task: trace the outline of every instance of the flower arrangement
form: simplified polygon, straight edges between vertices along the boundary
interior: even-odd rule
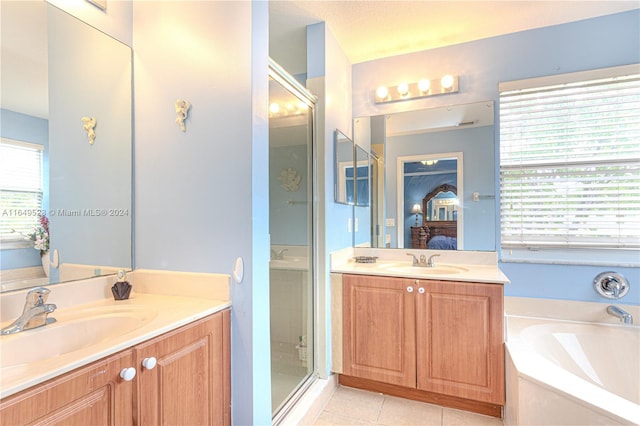
[[[42,257],[44,255],[49,251],[49,221],[45,214],[39,215],[39,223],[36,225],[31,233],[24,235],[27,239],[34,241],[34,249],[39,250]]]

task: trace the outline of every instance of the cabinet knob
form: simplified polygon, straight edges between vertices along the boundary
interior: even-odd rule
[[[121,378],[125,381],[132,381],[136,374],[136,369],[133,367],[128,367],[130,368],[125,368],[121,370],[120,375]]]
[[[418,291],[420,294],[424,294],[425,293],[425,289],[423,287],[419,287]]]
[[[157,361],[155,357],[147,357],[149,358],[144,358],[142,362],[142,365],[145,369],[150,370],[154,368],[156,366],[157,362]]]
[[[414,290],[415,289],[411,286],[408,286],[407,288],[407,292],[412,293]]]

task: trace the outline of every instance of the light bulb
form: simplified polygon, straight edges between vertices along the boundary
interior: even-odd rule
[[[427,79],[421,79],[418,83],[418,87],[421,93],[425,93],[429,91],[430,85],[430,81]]]
[[[280,110],[280,108],[279,104],[275,103],[271,103],[269,107],[269,111],[273,114],[277,114]]]
[[[388,95],[388,90],[386,86],[379,86],[376,90],[376,96],[380,99],[386,99]]]
[[[446,75],[442,77],[441,81],[441,85],[444,89],[448,90],[452,88],[454,83],[454,77],[450,75]]]
[[[397,88],[398,92],[401,96],[404,96],[408,94],[409,90],[409,86],[407,83],[403,82],[399,84],[398,84]]]

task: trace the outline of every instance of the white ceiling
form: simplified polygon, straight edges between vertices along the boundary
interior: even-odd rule
[[[413,52],[430,49],[536,28],[560,24],[640,8],[640,0],[584,0],[492,1],[466,1],[450,0],[446,1],[358,0],[328,1],[290,0],[270,1],[270,56],[293,74],[306,73],[306,25],[325,21],[352,64]]]
[[[640,8],[640,0],[490,1],[458,1],[346,0],[342,1],[272,0],[270,4],[270,55],[292,74],[306,73],[306,25],[326,21],[352,64],[389,56],[435,48],[508,33],[573,21]],[[47,118],[46,45],[46,15],[43,1],[0,1],[2,58],[1,65],[2,107]]]

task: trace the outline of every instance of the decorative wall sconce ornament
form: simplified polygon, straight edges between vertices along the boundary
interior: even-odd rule
[[[300,187],[301,177],[296,170],[291,168],[287,168],[282,170],[278,179],[281,183],[281,187],[288,192],[293,192],[298,191]]]
[[[91,145],[93,145],[96,137],[95,128],[97,124],[97,122],[96,118],[92,117],[82,117],[81,120],[84,124],[83,125],[83,130],[87,132],[88,140]]]
[[[188,115],[189,110],[191,106],[190,102],[185,100],[177,99],[175,103],[175,108],[177,115],[176,122],[179,126],[182,131],[185,132],[186,128],[184,121],[185,121]]]
[[[439,79],[422,79],[415,83],[411,83],[401,82],[394,87],[380,86],[375,90],[374,98],[376,104],[416,99],[432,96],[459,92],[458,80],[458,76],[453,76],[448,74]]]

